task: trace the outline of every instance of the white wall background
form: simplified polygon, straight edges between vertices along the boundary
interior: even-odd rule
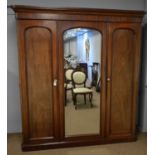
[[[8,127],[8,133],[15,132],[21,132],[21,122],[20,99],[19,94],[18,73],[18,58],[17,51],[16,30],[16,26],[14,13],[9,8],[8,10],[8,14],[7,18],[8,22],[7,28],[8,28],[7,38],[8,38],[7,42],[8,50],[8,62],[7,66],[8,68],[8,76],[7,80],[8,96],[8,109],[7,113]],[[135,1],[129,0],[79,0],[8,0],[8,5],[32,5],[36,6],[55,7],[76,7],[97,8],[116,9],[129,10],[146,10],[146,0],[133,0]]]
[[[138,10],[144,10],[144,0],[133,0],[135,1],[127,0],[8,0],[8,5],[12,4],[27,5],[43,6],[50,7],[76,7],[99,8],[104,8],[121,9]]]
[[[16,26],[14,16],[10,15],[8,15],[7,20],[7,42],[7,81],[7,128],[8,132],[17,132],[21,131],[21,117],[20,104],[19,89],[18,65],[18,52],[17,47],[16,30]]]

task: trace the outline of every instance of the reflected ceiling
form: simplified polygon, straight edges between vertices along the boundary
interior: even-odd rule
[[[91,29],[79,28],[76,28],[68,30],[64,33],[64,40],[69,40],[67,39],[73,38],[79,35],[81,35],[89,31]]]

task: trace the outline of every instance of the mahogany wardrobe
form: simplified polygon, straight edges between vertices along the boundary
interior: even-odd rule
[[[19,68],[22,120],[22,134],[23,138],[22,147],[24,151],[53,148],[100,144],[132,141],[136,140],[137,101],[138,101],[140,64],[141,27],[144,11],[129,11],[117,10],[78,8],[46,8],[15,5],[10,7],[15,11],[16,19],[19,55]],[[84,78],[84,86],[76,87],[72,84],[78,84],[78,80],[82,82],[82,78]],[[92,75],[95,75],[96,81],[93,81]],[[97,67],[93,66],[97,63]],[[75,102],[77,107],[75,109]]]

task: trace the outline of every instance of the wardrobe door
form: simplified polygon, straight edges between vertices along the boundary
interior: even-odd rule
[[[106,105],[105,96],[105,88],[106,82],[105,78],[106,58],[106,26],[102,23],[93,22],[71,21],[59,21],[58,24],[59,33],[58,31],[59,41],[59,55],[60,59],[59,64],[59,91],[61,95],[59,99],[61,114],[60,112],[61,134],[62,141],[65,141],[69,144],[73,143],[77,145],[98,143],[104,141],[105,125],[105,103]],[[79,74],[85,74],[85,80],[87,81],[85,84],[77,82],[73,88],[67,91],[67,87],[64,89],[65,84],[68,86],[74,83],[73,73],[78,73],[83,72]],[[96,87],[91,85],[92,81],[92,73],[95,69],[98,74],[100,82],[100,90],[97,90]],[[66,76],[68,70],[72,69],[71,79],[69,85]],[[84,92],[80,92],[76,94],[75,90],[83,90],[83,88],[87,91],[91,92],[91,98],[87,98],[89,94]],[[93,66],[92,66],[95,61],[100,67],[95,67],[93,71]],[[76,76],[77,80],[75,81],[80,81],[82,79],[80,75]],[[86,67],[82,67],[81,63],[86,65]]]
[[[108,104],[107,111],[107,136],[109,140],[113,139],[120,140],[124,138],[133,139],[135,138],[136,126],[136,111],[138,91],[139,68],[140,64],[140,23],[123,23],[125,24],[117,23],[108,24],[108,56],[107,91],[108,89],[107,96],[107,100]]]
[[[58,123],[57,117],[58,113],[56,104],[57,94],[56,77],[57,79],[56,44],[55,46],[56,38],[56,23],[51,21],[37,20],[20,20],[16,23],[18,24],[19,61],[20,78],[21,98],[22,103],[23,135],[23,149],[29,146],[33,143],[33,145],[39,143],[43,143],[53,141],[58,138],[58,128],[57,121]],[[54,79],[55,82],[53,86]]]

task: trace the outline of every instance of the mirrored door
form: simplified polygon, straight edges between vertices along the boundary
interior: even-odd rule
[[[63,133],[65,137],[74,137],[96,135],[102,135],[104,128],[104,118],[105,94],[103,94],[105,87],[104,81],[105,75],[104,67],[105,63],[105,53],[103,53],[104,49],[103,44],[104,39],[102,31],[99,31],[100,27],[95,25],[95,28],[87,26],[82,26],[70,27],[62,31],[62,42],[63,46],[61,50],[61,54],[63,57],[63,65],[61,66],[61,70],[63,74],[62,84],[64,88],[62,94],[63,92],[63,101],[62,99],[63,107],[64,121],[63,123],[64,129]],[[85,24],[89,26],[89,23]]]

